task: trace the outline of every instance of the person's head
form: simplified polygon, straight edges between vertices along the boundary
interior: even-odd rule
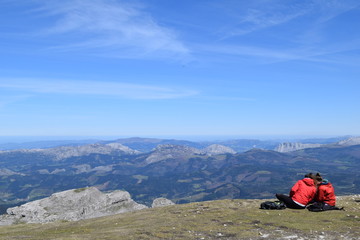
[[[312,173],[307,173],[307,175],[306,173],[304,177],[306,178],[310,178],[314,179],[314,174]]]
[[[321,175],[319,174],[321,173],[316,173],[316,175],[314,175],[314,181],[316,185],[320,185],[323,181],[323,179]]]
[[[311,173],[306,174],[304,177],[307,178],[309,178],[313,179],[315,185],[317,185],[322,184],[320,183],[324,180],[323,179],[320,174],[321,173],[315,173],[317,174]]]

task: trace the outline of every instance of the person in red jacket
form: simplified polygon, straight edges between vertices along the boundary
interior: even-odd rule
[[[304,179],[297,181],[290,191],[290,195],[289,196],[284,194],[276,194],[276,198],[281,201],[284,202],[287,208],[300,209],[305,209],[306,205],[311,202],[314,198],[316,194],[318,181],[315,174],[310,173],[306,174]]]
[[[326,205],[335,206],[336,204],[336,198],[334,189],[332,185],[327,179],[323,179],[323,180],[318,186],[318,190],[315,199],[316,202],[322,202],[326,204]]]

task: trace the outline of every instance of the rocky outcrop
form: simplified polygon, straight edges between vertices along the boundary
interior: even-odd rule
[[[299,143],[287,142],[279,144],[274,150],[280,152],[290,152],[308,148],[328,147],[341,146],[347,146],[360,145],[360,137],[351,137],[344,140],[337,142],[338,143],[325,144]]]
[[[25,176],[25,174],[15,172],[11,170],[5,168],[1,168],[3,169],[0,169],[0,176],[5,176],[18,175]]]
[[[290,152],[299,150],[309,148],[317,148],[323,146],[322,144],[310,144],[298,143],[286,142],[278,145],[275,149],[275,151],[284,153],[285,152]]]
[[[201,150],[192,147],[180,145],[165,144],[163,145],[158,145],[148,157],[147,156],[146,163],[148,164],[158,162],[163,160],[172,159],[187,159],[195,155],[207,155],[209,156],[229,153],[233,154],[237,153],[232,148],[217,144],[211,145]]]
[[[49,154],[54,156],[56,160],[60,160],[65,159],[71,157],[81,156],[93,154],[113,154],[117,155],[132,154],[136,154],[141,153],[135,150],[130,149],[130,148],[118,143],[111,143],[107,144],[94,144],[72,147],[60,147],[47,150],[45,150],[45,153]]]
[[[7,215],[2,215],[0,219],[0,225],[5,225],[22,222],[25,223],[44,223],[62,220],[67,221],[74,221],[122,213],[147,208],[145,205],[139,204],[132,200],[128,192],[119,190],[109,193],[103,193],[94,187],[89,187],[91,188],[78,189],[56,193],[47,198],[27,203],[17,207],[7,209]]]
[[[222,145],[217,144],[213,144],[209,146],[202,150],[202,153],[210,156],[214,155],[225,154],[229,153],[230,154],[236,154],[236,151],[229,147]]]
[[[175,203],[168,199],[164,198],[158,198],[154,199],[152,204],[152,208],[161,207],[168,206],[176,204]]]
[[[360,145],[360,137],[352,137],[341,141],[336,144],[338,145],[345,146]]]
[[[146,158],[145,162],[148,164],[158,162],[163,160],[172,159],[187,159],[194,155],[199,154],[201,154],[201,151],[195,148],[194,148],[186,146],[177,145],[165,144],[163,145],[158,145],[150,155]]]

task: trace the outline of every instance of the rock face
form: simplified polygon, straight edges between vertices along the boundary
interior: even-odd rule
[[[230,153],[231,154],[236,154],[236,151],[229,147],[227,147],[223,145],[215,144],[213,144],[209,146],[202,150],[203,153],[210,156],[215,155]]]
[[[347,146],[360,145],[360,137],[350,137],[350,138],[340,141],[336,143],[328,144],[311,144],[297,143],[287,142],[279,144],[274,150],[280,152],[290,152],[303,149],[310,148],[326,147],[343,146]]]
[[[345,146],[360,145],[360,137],[352,137],[341,141],[337,143],[338,145]]]
[[[130,148],[118,143],[112,143],[108,144],[92,144],[80,146],[72,147],[61,147],[49,149],[44,150],[46,154],[52,155],[54,156],[56,160],[60,160],[72,157],[87,155],[94,154],[117,154],[121,155],[126,154],[136,154],[141,153],[137,151],[130,149]]]
[[[152,208],[161,207],[173,205],[175,205],[175,203],[168,199],[164,198],[158,198],[154,199],[152,204]]]
[[[196,148],[180,145],[164,144],[162,145],[158,145],[146,160],[147,164],[158,162],[163,160],[172,159],[187,159],[195,155],[206,155],[210,156],[228,153],[235,154],[236,152],[232,148],[217,144],[213,144],[204,149],[200,150]]]
[[[132,200],[128,192],[118,190],[107,194],[103,193],[94,187],[89,187],[91,188],[78,189],[56,193],[47,198],[27,203],[17,207],[7,209],[7,215],[2,215],[0,219],[0,225],[6,225],[19,222],[30,223],[46,223],[61,220],[70,221],[74,221],[116,214],[126,212],[144,209],[147,206],[139,204]]]
[[[285,152],[290,152],[299,150],[307,148],[317,148],[323,146],[322,144],[311,144],[295,143],[288,142],[280,144],[275,148],[275,151],[284,153]]]
[[[3,168],[1,169],[0,170],[0,176],[4,176],[19,175],[24,176],[25,174],[18,173],[10,170],[8,169]]]
[[[161,161],[163,160],[175,158],[178,159],[186,159],[196,154],[201,154],[201,151],[195,148],[194,148],[186,146],[177,145],[166,144],[162,145],[158,145],[150,155],[150,156],[146,158],[146,163],[148,164]]]

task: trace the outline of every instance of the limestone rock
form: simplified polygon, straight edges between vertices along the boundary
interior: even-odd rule
[[[215,155],[230,153],[231,154],[236,154],[236,151],[229,147],[223,145],[217,144],[213,144],[209,146],[202,150],[203,153],[210,156]]]
[[[338,145],[345,146],[360,145],[360,137],[350,137],[350,138],[343,140],[337,143]]]
[[[154,150],[146,159],[146,163],[148,164],[174,158],[177,159],[186,159],[192,156],[197,154],[201,154],[201,151],[195,148],[194,148],[186,146],[177,145],[166,144],[162,145],[158,145]]]
[[[56,193],[47,198],[30,202],[20,206],[7,209],[7,215],[3,215],[0,219],[0,225],[4,225],[17,222],[32,223],[46,223],[61,220],[70,221],[74,221],[116,214],[148,208],[144,205],[139,204],[132,200],[128,192],[119,190],[109,193],[103,193],[94,187],[89,187],[91,188],[78,189]]]
[[[152,208],[161,207],[172,205],[176,204],[175,203],[168,199],[164,198],[158,198],[154,199],[152,204]]]
[[[290,152],[299,150],[309,148],[317,148],[323,146],[322,144],[310,144],[298,143],[286,142],[278,145],[275,149],[275,151],[280,152]]]

